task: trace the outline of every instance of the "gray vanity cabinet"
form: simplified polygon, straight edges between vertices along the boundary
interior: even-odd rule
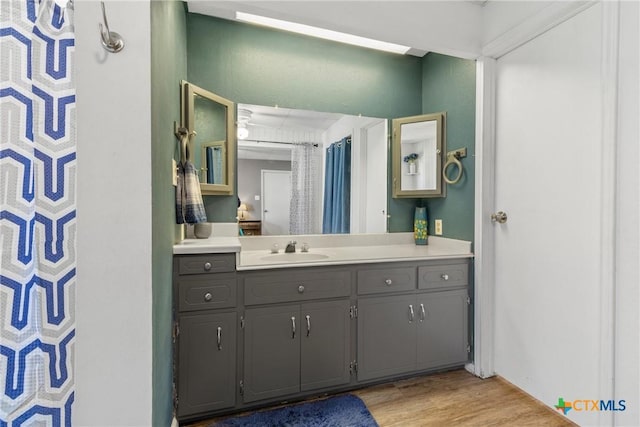
[[[360,300],[358,308],[358,380],[363,381],[414,371],[466,363],[468,357],[467,346],[467,290],[459,290],[370,298]]]
[[[358,305],[358,380],[362,381],[416,370],[416,336],[415,325],[409,321],[409,306],[414,303],[415,295],[400,295],[361,299]]]
[[[448,365],[467,363],[469,355],[468,340],[468,297],[466,289],[419,294],[416,301],[419,312],[415,314],[418,319],[417,328],[417,368],[421,370]]]
[[[359,296],[357,332],[358,380],[365,381],[418,371],[463,364],[468,360],[468,263],[452,262],[445,262],[421,265],[367,267],[359,270],[357,287]],[[381,296],[370,297],[370,293]]]
[[[243,384],[244,402],[251,402],[290,394],[348,383],[350,379],[349,363],[350,345],[349,300],[337,300],[271,307],[247,308],[245,312],[244,331],[244,375]]]
[[[235,406],[236,327],[236,312],[219,314],[195,314],[182,316],[180,320],[179,362],[178,397],[179,395],[178,416],[201,413]]]
[[[350,323],[350,305],[348,300],[340,300],[302,304],[301,311],[302,333],[300,337],[301,343],[301,391],[306,391],[344,384],[350,382],[350,371],[349,367],[350,359],[351,332]]]
[[[314,395],[348,390],[384,380],[390,380],[412,374],[460,366],[468,361],[469,263],[467,259],[430,260],[269,269],[235,272],[235,254],[201,254],[174,256],[175,374],[177,415],[180,422],[208,415],[216,415]]]
[[[300,342],[299,338],[300,322],[300,313],[299,306],[280,306],[272,307],[251,308],[245,311],[244,330],[244,370],[243,391],[245,403],[277,396],[295,393],[299,391],[300,368]]]
[[[183,419],[199,414],[232,408],[236,405],[237,345],[238,324],[235,261],[235,254],[208,254],[206,255],[183,255],[174,257],[174,264],[175,362],[176,399],[178,419]]]

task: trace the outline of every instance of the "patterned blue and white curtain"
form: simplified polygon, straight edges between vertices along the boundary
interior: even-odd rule
[[[73,75],[74,35],[71,10],[63,10],[51,0],[0,0],[0,390],[0,426],[45,425],[71,425],[71,410],[74,399],[73,362],[76,267],[76,214],[75,183],[76,173],[75,94]]]
[[[321,180],[322,150],[317,143],[309,143],[303,142],[293,144],[291,154],[291,185],[290,218],[289,234],[293,235],[308,234],[320,234],[320,197],[322,184]]]

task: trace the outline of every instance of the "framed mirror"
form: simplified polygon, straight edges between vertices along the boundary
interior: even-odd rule
[[[237,140],[237,193],[241,204],[237,215],[245,236],[254,235],[280,235],[348,233],[352,234],[373,233],[387,232],[388,119],[251,104],[237,103],[239,128],[244,116],[245,135]],[[336,230],[334,221],[337,217],[343,229]],[[334,209],[344,202],[344,209]]]
[[[393,198],[418,198],[441,197],[446,196],[442,173],[443,158],[446,151],[445,124],[445,112],[394,119],[392,121],[392,158]]]
[[[181,81],[181,95],[182,125],[196,134],[190,139],[188,150],[190,160],[200,172],[199,176],[202,195],[229,195],[234,194],[234,178],[236,143],[235,120],[235,104],[231,101],[186,81]]]

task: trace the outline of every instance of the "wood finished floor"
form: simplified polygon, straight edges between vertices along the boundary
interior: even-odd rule
[[[480,379],[463,370],[457,370],[448,372],[413,378],[351,391],[363,400],[380,427],[464,426],[551,426],[576,426],[561,415],[502,379],[498,378]],[[190,427],[205,427],[222,418],[216,418],[186,425]]]

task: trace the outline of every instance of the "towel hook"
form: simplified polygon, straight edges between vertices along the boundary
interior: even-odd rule
[[[108,23],[106,14],[104,1],[101,1],[102,12],[103,16],[104,26],[103,28],[103,24],[99,24],[101,35],[101,39],[103,47],[108,51],[112,53],[116,53],[121,51],[124,47],[124,41],[120,35],[116,32],[110,30]]]
[[[190,153],[188,144],[191,140],[197,133],[194,131],[189,131],[189,129],[185,127],[178,127],[177,123],[174,122],[174,133],[176,137],[180,143],[180,163],[184,165],[186,161],[190,161]]]

